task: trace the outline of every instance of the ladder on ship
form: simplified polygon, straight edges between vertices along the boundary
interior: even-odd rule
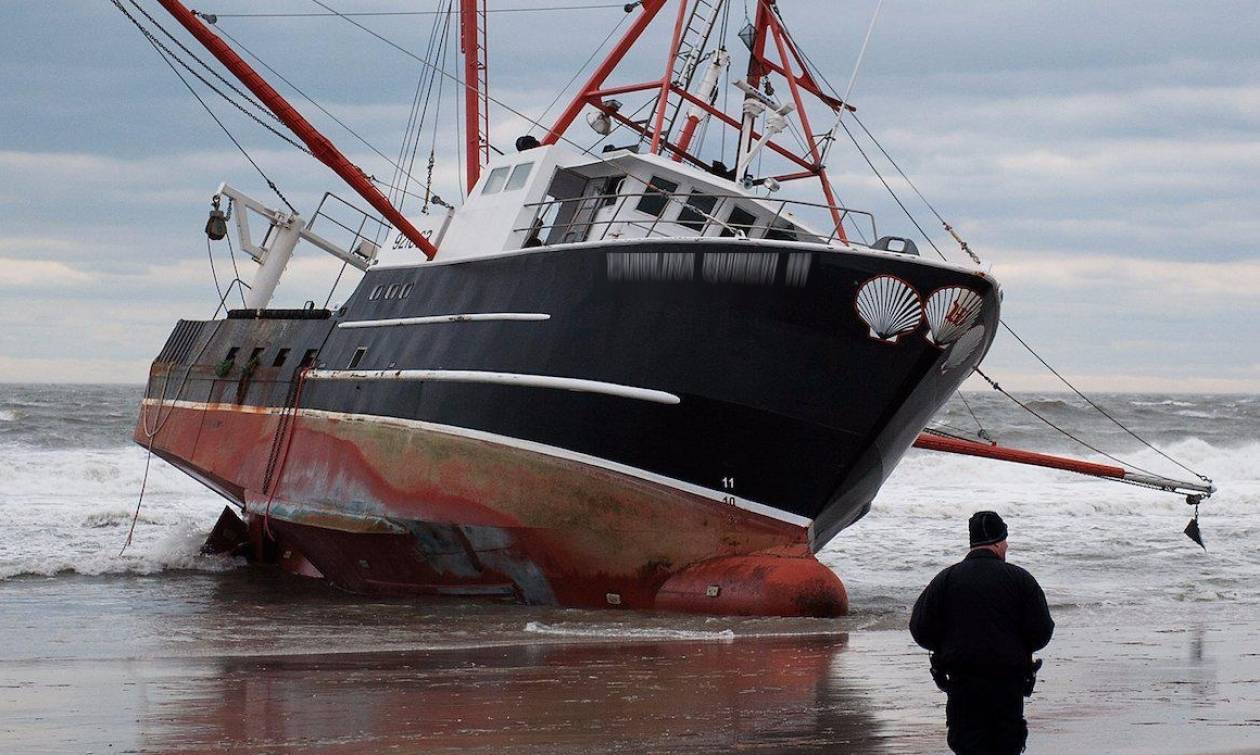
[[[685,91],[689,89],[702,60],[723,7],[725,0],[692,0],[685,24],[679,37],[678,49],[673,62],[670,77],[670,81],[673,86]],[[684,105],[684,101],[680,97],[662,128],[662,139],[667,139],[672,132],[677,119]]]
[[[461,50],[464,56],[465,106],[465,136],[468,158],[466,191],[470,191],[480,172],[480,166],[486,164],[490,159],[487,42],[487,11],[486,0],[460,0]]]

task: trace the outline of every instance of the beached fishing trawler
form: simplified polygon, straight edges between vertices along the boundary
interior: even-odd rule
[[[367,211],[356,222],[331,220],[332,195],[309,217],[268,207],[227,185],[219,188],[206,232],[221,239],[233,223],[242,248],[259,264],[240,307],[220,319],[179,322],[152,367],[134,440],[231,501],[211,540],[359,592],[493,596],[540,604],[650,608],[732,614],[833,616],[847,610],[844,585],[812,554],[867,512],[880,486],[935,413],[983,358],[995,334],[1001,295],[996,281],[978,268],[923,259],[908,239],[880,235],[872,215],[839,205],[824,166],[834,133],[810,124],[820,111],[837,123],[850,107],[816,75],[771,0],[760,0],[738,35],[722,0],[644,0],[626,5],[629,26],[554,123],[499,153],[489,142],[484,0],[458,2],[463,71],[466,195],[456,207],[426,195],[424,208],[407,217],[389,198],[244,62],[207,22],[174,0],[159,2],[396,231],[388,246],[415,258],[383,264]],[[272,310],[271,298],[296,245],[303,240],[365,273],[341,307]],[[660,77],[613,84],[614,73],[654,22],[669,37]],[[335,243],[321,233],[336,226],[355,231],[350,243]],[[576,131],[598,138],[597,148],[578,146]],[[814,185],[820,196],[810,201],[797,187]],[[730,128],[724,152],[712,133]],[[717,106],[733,90],[733,113]]]

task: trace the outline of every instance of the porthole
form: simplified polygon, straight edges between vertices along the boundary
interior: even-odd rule
[[[408,283],[404,284],[399,295],[399,299],[404,299],[408,297],[414,287],[414,283]]]
[[[361,346],[356,349],[349,363],[348,368],[352,370],[357,368],[361,363],[367,351],[367,347],[363,347]]]
[[[388,287],[384,299],[394,299],[398,297],[402,287],[401,284],[393,284]]]
[[[369,297],[370,302],[371,301],[379,300],[387,288],[383,285],[378,285],[373,288]]]

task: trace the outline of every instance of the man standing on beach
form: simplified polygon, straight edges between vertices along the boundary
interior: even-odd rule
[[[916,642],[932,652],[932,676],[948,696],[946,711],[949,746],[954,753],[998,755],[1023,752],[1028,727],[1023,716],[1023,697],[1031,694],[1035,671],[1032,654],[1049,644],[1054,628],[1044,593],[1033,576],[1020,567],[1006,563],[1007,528],[1000,516],[992,511],[980,511],[969,519],[970,551],[962,561],[941,571],[919,596],[911,615],[910,630]]]

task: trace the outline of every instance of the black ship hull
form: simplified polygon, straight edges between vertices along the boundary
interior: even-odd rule
[[[839,251],[801,244],[700,239],[633,241],[532,250],[464,261],[370,271],[338,312],[238,312],[225,321],[181,323],[155,364],[136,438],[256,514],[265,503],[268,514],[302,527],[301,511],[338,509],[337,496],[294,470],[331,463],[315,443],[304,449],[301,427],[318,419],[387,421],[557,459],[624,480],[738,510],[740,517],[800,531],[779,543],[757,543],[756,551],[796,541],[816,550],[866,513],[880,486],[923,427],[985,355],[999,316],[1000,291],[988,276],[899,254]],[[400,518],[399,503],[371,493],[356,493],[335,515]],[[224,412],[266,418],[248,440],[214,436],[212,416]],[[392,447],[358,448],[379,478],[416,462]],[[670,568],[650,576],[657,586],[688,564],[673,559]],[[568,503],[540,500],[530,505],[555,513]],[[517,484],[507,472],[484,485]],[[472,463],[468,475],[496,475]],[[568,521],[575,542],[584,521]],[[620,526],[631,527],[633,508]]]

